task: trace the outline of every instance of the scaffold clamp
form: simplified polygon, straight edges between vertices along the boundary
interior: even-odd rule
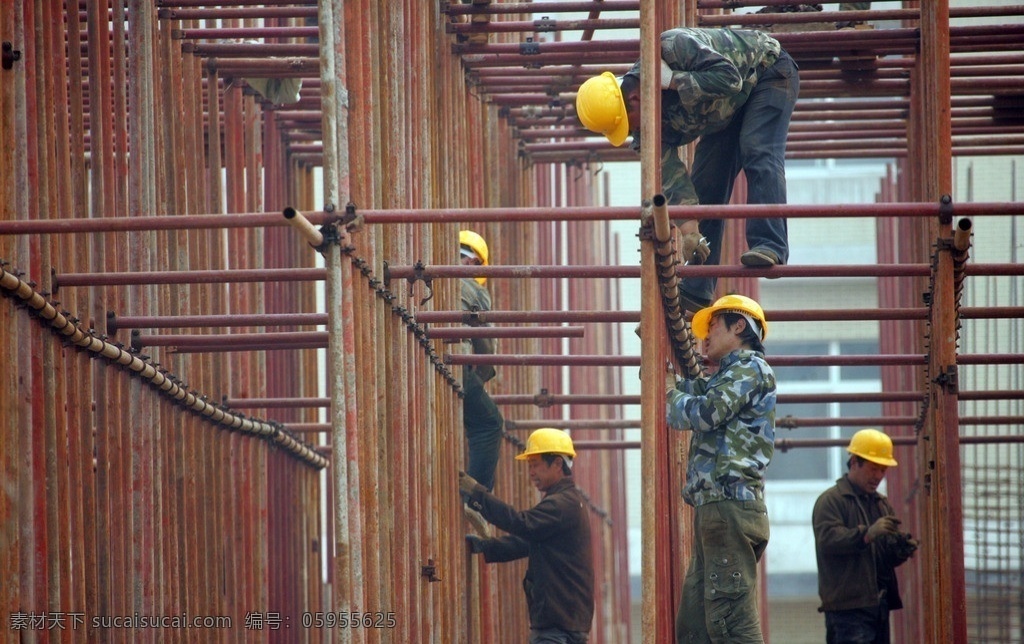
[[[946,194],[941,197],[939,203],[939,220],[942,225],[951,225],[953,218],[953,203],[951,195]]]
[[[934,382],[945,389],[947,393],[954,394],[958,393],[958,369],[956,365],[948,365],[939,375],[934,378]]]
[[[443,580],[437,575],[437,566],[433,558],[429,558],[426,564],[421,566],[421,576],[426,578],[430,582],[439,582]]]

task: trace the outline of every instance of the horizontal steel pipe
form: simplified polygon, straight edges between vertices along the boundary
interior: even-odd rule
[[[500,405],[531,405],[541,407],[561,405],[589,405],[594,404],[617,405],[635,405],[640,403],[640,397],[636,395],[611,394],[603,395],[571,394],[544,394],[498,394],[492,395],[493,402]],[[777,394],[777,404],[855,403],[876,402],[922,402],[927,395],[922,392],[906,391],[901,392],[827,393],[805,394]],[[1024,391],[992,390],[958,391],[958,401],[1010,400],[1024,400]]]
[[[170,347],[191,348],[248,346],[257,341],[269,346],[274,345],[289,346],[295,344],[307,345],[311,344],[327,346],[328,332],[313,331],[309,332],[236,333],[224,334],[182,334],[154,335],[132,332],[132,345],[138,347]]]
[[[325,270],[320,268],[276,268],[271,269],[200,270],[188,271],[150,271],[95,273],[75,273],[55,274],[53,280],[54,292],[63,287],[84,286],[106,286],[168,284],[208,284],[268,282],[321,281],[325,278]]]
[[[449,23],[445,25],[446,32],[461,35],[480,33],[516,33],[557,32],[587,30],[639,29],[639,18],[603,19],[536,20],[528,21],[503,21],[481,22]]]
[[[325,325],[327,321],[327,313],[256,314],[195,315],[191,316],[119,316],[108,312],[107,329],[112,332],[122,329],[185,328],[212,327],[252,327],[281,326],[302,326]]]
[[[229,28],[225,27],[217,28],[202,28],[172,29],[170,38],[180,40],[193,40],[202,39],[211,40],[234,39],[271,38],[318,38],[319,27],[291,26],[293,27],[255,27]]]
[[[562,1],[554,0],[550,2],[537,3],[525,2],[456,4],[442,3],[442,12],[451,15],[490,15],[523,13],[527,14],[538,13],[608,12],[629,11],[638,11],[640,7],[640,0],[610,0],[606,1],[596,0]]]
[[[585,420],[573,419],[569,420],[559,419],[523,420],[506,419],[506,430],[530,430],[551,427],[568,430],[609,429],[637,429],[640,425],[640,419],[605,419]]]
[[[641,269],[637,266],[616,265],[564,266],[478,266],[445,265],[424,267],[406,266],[390,266],[385,272],[385,278],[390,280],[405,279],[465,278],[478,277],[503,278],[639,278]],[[825,277],[902,277],[925,276],[931,272],[928,264],[869,264],[865,265],[785,265],[766,268],[754,268],[742,266],[687,265],[676,268],[679,277],[779,277],[802,278]],[[966,267],[966,275],[1024,275],[1024,264],[971,264]]]
[[[318,18],[318,6],[258,7],[247,6],[243,8],[239,7],[213,8],[186,8],[182,9],[168,8],[158,9],[158,18],[164,20],[211,20],[277,18]]]
[[[891,10],[819,11],[775,13],[766,14],[756,13],[735,13],[698,16],[698,26],[719,27],[738,25],[747,28],[758,25],[767,24],[778,25],[846,21],[893,20],[908,21],[919,20],[920,12],[916,9],[895,9]],[[887,29],[875,31],[890,31]]]
[[[282,408],[330,408],[330,398],[231,398],[225,397],[222,402],[226,406],[237,409]]]
[[[481,338],[572,338],[584,337],[585,329],[581,326],[546,326],[496,327],[466,326],[462,327],[432,328],[426,330],[426,336],[430,339],[438,339],[455,340]]]
[[[573,447],[577,450],[582,451],[607,450],[640,449],[641,445],[641,441],[619,440],[573,440]]]
[[[159,8],[213,7],[226,7],[235,6],[248,7],[255,3],[251,0],[156,0],[155,5]],[[277,5],[298,5],[317,6],[317,0],[260,0],[259,4],[268,6]]]
[[[279,212],[225,214],[214,214],[21,220],[0,221],[0,235],[29,234],[63,234],[157,230],[218,229],[287,226]],[[549,221],[554,217],[572,221],[605,221],[639,219],[639,207],[526,207],[520,208],[382,209],[359,210],[367,224],[418,223],[473,223],[515,221]],[[781,204],[777,205],[745,204],[722,206],[668,206],[669,216],[674,219],[712,219],[777,217],[798,218],[855,217],[917,217],[938,216],[938,203],[920,202],[826,205]],[[1024,215],[1024,204],[1017,202],[954,203],[953,210],[956,216]],[[315,211],[304,214],[312,224],[322,225],[338,219],[337,214]],[[599,149],[610,149],[605,141]],[[627,149],[633,160],[637,156]]]
[[[565,355],[509,354],[478,355],[468,354],[444,354],[444,361],[449,364],[460,365],[475,365],[486,364],[508,366],[582,366],[629,367],[640,366],[640,356],[606,355]],[[905,354],[859,355],[844,355],[816,356],[769,356],[768,360],[773,367],[814,366],[887,366],[918,365],[926,363],[926,354]],[[1024,354],[959,354],[957,358],[957,364],[1024,364]]]
[[[547,407],[565,405],[635,405],[640,404],[640,395],[619,395],[611,394],[597,395],[575,394],[538,394],[534,395],[522,394],[495,394],[490,397],[496,404],[509,406],[516,405],[529,405],[543,408]]]
[[[776,438],[774,445],[777,451],[785,452],[790,449],[801,448],[848,447],[849,439],[798,439]],[[992,436],[960,435],[957,441],[962,445],[1006,444],[1024,443],[1024,433],[1015,435],[998,435]],[[903,447],[916,445],[917,441],[916,437],[910,436],[892,436],[892,441],[895,447]],[[1015,422],[1020,423],[1024,418],[1020,418]],[[963,425],[972,423],[960,423]]]
[[[625,323],[639,321],[640,311],[490,311],[468,312],[459,309],[458,311],[420,311],[415,314],[416,321],[420,323],[467,323],[474,321],[485,323],[570,323],[574,322],[611,323]]]

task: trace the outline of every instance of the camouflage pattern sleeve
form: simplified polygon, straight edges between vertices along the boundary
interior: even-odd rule
[[[702,394],[688,394],[681,392],[673,396],[668,406],[667,421],[670,427],[681,429],[690,429],[696,432],[710,432],[727,423],[752,401],[758,393],[763,381],[762,376],[754,363],[739,364],[731,369],[715,382],[713,386]]]
[[[672,146],[663,146],[662,165],[662,186],[663,193],[669,205],[697,205],[699,201],[686,164],[681,157],[682,149]]]
[[[674,72],[670,86],[677,91],[681,105],[685,107],[694,105],[708,97],[730,96],[740,92],[743,87],[743,78],[734,62],[711,47],[711,43],[694,37],[694,32],[680,29],[666,32],[662,36],[662,57]]]

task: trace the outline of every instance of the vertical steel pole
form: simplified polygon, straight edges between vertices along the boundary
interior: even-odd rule
[[[354,339],[350,322],[353,318],[352,271],[350,263],[343,259],[339,243],[330,243],[324,253],[327,271],[326,288],[330,341],[328,351],[328,379],[332,402],[331,413],[335,498],[335,534],[336,544],[335,609],[342,612],[363,609],[362,588],[363,584],[361,544],[351,536],[359,530],[359,489],[358,446],[356,421]],[[343,208],[350,192],[348,166],[348,98],[345,83],[345,3],[341,0],[320,0],[321,99],[323,108],[324,200],[333,208]],[[353,630],[345,630],[339,635],[342,642],[352,641]]]
[[[672,582],[676,565],[671,550],[668,494],[672,485],[668,474],[670,443],[664,419],[665,398],[664,381],[667,338],[661,308],[653,241],[649,239],[642,241],[641,266],[641,334],[644,340],[641,346],[641,468],[650,475],[643,478],[642,504],[642,624],[644,641],[652,643],[669,641],[673,638],[675,607],[673,601],[679,595]],[[660,192],[660,110],[658,81],[656,73],[660,42],[655,1],[642,0],[640,14],[641,88],[644,118],[640,125],[642,139],[645,143],[641,151],[641,193],[645,200]],[[641,221],[649,223],[650,214],[646,209]]]
[[[958,424],[956,345],[958,326],[953,271],[952,212],[933,223],[931,238],[937,241],[933,296],[930,308],[929,388],[932,399],[930,441],[921,441],[930,457],[926,461],[930,508],[935,529],[928,531],[927,542],[933,548],[925,551],[936,573],[935,583],[931,587],[935,599],[931,611],[935,641],[967,641],[961,473]],[[924,168],[923,185],[929,198],[943,199],[952,194],[950,87],[949,67],[950,55],[949,0],[935,0],[921,5],[921,53],[919,61],[922,78]]]

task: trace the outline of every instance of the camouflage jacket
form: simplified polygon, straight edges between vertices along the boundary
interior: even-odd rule
[[[491,298],[487,289],[471,278],[462,278],[461,283],[461,303],[464,311],[491,311]],[[473,354],[496,354],[496,341],[492,338],[474,338],[470,342]],[[491,365],[477,365],[472,368],[484,382],[491,380],[496,374],[495,368]],[[485,323],[480,323],[479,326],[490,326]]]
[[[697,196],[678,148],[703,135],[718,132],[727,126],[736,112],[744,105],[763,71],[775,63],[781,51],[780,44],[772,37],[759,31],[720,29],[678,28],[661,33],[661,57],[674,72],[669,89],[662,90],[662,129],[661,134],[663,190],[670,204],[697,204]],[[638,61],[626,74],[639,77],[641,65]],[[631,131],[635,150],[640,146],[639,130]]]
[[[671,428],[692,430],[685,486],[682,494],[685,501],[694,506],[725,500],[763,500],[765,471],[774,453],[776,386],[774,373],[760,352],[749,350],[737,350],[724,357],[717,372],[712,377],[681,381],[667,393],[667,423]]]

